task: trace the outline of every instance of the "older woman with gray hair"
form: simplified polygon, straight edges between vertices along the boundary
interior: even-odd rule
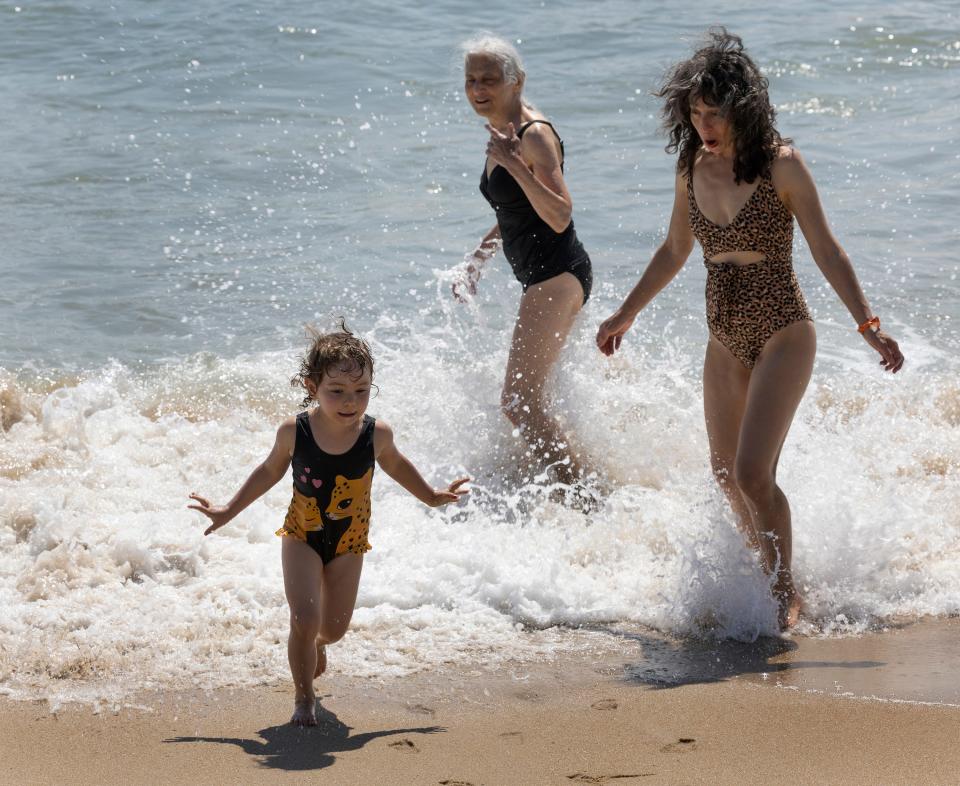
[[[483,266],[500,246],[523,290],[511,345],[501,402],[506,417],[519,429],[538,462],[541,457],[560,483],[575,484],[583,475],[583,466],[555,418],[546,412],[545,384],[577,316],[589,296],[592,283],[592,264],[573,227],[571,198],[563,178],[564,145],[553,125],[524,98],[525,73],[518,51],[504,39],[486,33],[463,43],[465,92],[472,109],[485,120],[489,137],[479,189],[496,213],[496,223],[468,258],[452,288],[455,296],[464,301],[475,293]]]

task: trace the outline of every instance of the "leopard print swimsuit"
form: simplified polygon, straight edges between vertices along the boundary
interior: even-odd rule
[[[702,215],[696,201],[691,170],[687,175],[687,189],[691,229],[702,247],[707,270],[706,297],[706,315],[710,332],[747,368],[753,367],[766,343],[773,334],[796,321],[812,320],[798,283],[792,264],[793,216],[778,196],[769,173],[761,176],[757,186],[743,207],[729,224],[720,227]],[[746,264],[718,263],[709,261],[717,255],[737,251],[755,251],[764,255],[759,262]]]

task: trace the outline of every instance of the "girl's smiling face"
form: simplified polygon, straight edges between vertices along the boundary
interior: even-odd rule
[[[513,102],[518,101],[521,88],[520,83],[510,83],[505,80],[501,63],[490,55],[469,55],[466,61],[464,89],[470,104],[478,114],[485,117],[507,114]]]
[[[356,366],[330,367],[325,371],[319,385],[311,379],[306,380],[307,389],[324,417],[332,423],[346,427],[361,421],[369,404],[372,380],[370,369],[365,367],[362,371]]]
[[[702,142],[704,150],[711,153],[723,155],[729,155],[734,151],[732,125],[728,118],[723,115],[718,107],[708,104],[701,98],[697,98],[690,104],[690,120]]]

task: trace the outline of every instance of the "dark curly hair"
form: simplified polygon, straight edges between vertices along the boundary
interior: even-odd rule
[[[308,379],[318,386],[330,368],[335,367],[345,370],[355,371],[354,377],[359,378],[367,368],[373,378],[374,363],[371,350],[367,342],[352,333],[345,325],[345,321],[341,317],[338,331],[324,334],[312,326],[307,326],[307,330],[312,339],[310,346],[300,361],[300,370],[291,380],[291,385],[308,391],[301,404],[302,408],[309,406],[312,400],[306,385]]]
[[[662,127],[669,137],[667,152],[678,152],[678,170],[685,175],[690,173],[702,142],[690,119],[690,105],[700,98],[711,107],[717,107],[732,124],[735,151],[734,166],[735,181],[751,183],[760,175],[768,173],[781,145],[792,141],[782,137],[775,127],[775,111],[768,97],[768,81],[744,50],[742,39],[721,27],[708,29],[706,43],[693,56],[670,69],[655,96],[665,99],[662,111]]]

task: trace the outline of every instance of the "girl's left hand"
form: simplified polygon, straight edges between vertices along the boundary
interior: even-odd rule
[[[521,154],[521,141],[517,134],[511,121],[508,125],[506,135],[488,123],[485,126],[491,135],[487,145],[486,154],[492,161],[510,171],[512,166],[519,164],[523,165],[523,160]]]
[[[434,492],[433,498],[429,504],[432,508],[459,501],[461,497],[470,493],[469,490],[460,490],[460,486],[469,481],[468,476],[454,481],[448,486],[446,490]]]
[[[901,369],[904,363],[904,357],[897,343],[892,337],[881,331],[865,330],[863,334],[865,339],[882,357],[880,364],[886,370],[896,373]]]

